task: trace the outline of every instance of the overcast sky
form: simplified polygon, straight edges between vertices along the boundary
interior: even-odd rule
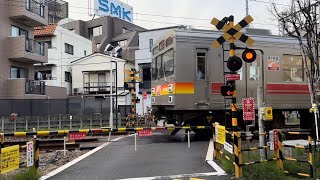
[[[246,14],[246,0],[120,0],[133,6],[134,16],[133,23],[148,29],[179,25],[191,25],[197,28],[208,29],[213,27],[210,23],[211,19],[214,17],[221,19],[226,16],[233,15],[235,16],[235,22],[240,21]],[[288,8],[291,0],[249,0],[249,13],[253,18],[253,28],[260,28],[272,30],[273,34],[278,34],[277,21],[274,21],[274,17],[270,14],[269,10],[271,6],[271,2],[277,3],[279,8]],[[69,17],[75,19],[88,20],[93,18],[88,15],[88,0],[64,0],[69,2]],[[164,16],[174,16],[172,17],[162,17]],[[174,18],[176,17],[184,17],[182,18]],[[191,19],[189,18],[197,18],[195,19]]]

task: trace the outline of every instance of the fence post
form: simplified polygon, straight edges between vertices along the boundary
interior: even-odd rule
[[[37,130],[39,130],[39,116],[37,116]]]
[[[242,166],[240,164],[242,163],[241,146],[241,135],[240,137],[241,133],[239,132],[234,132],[234,148],[235,164],[235,174],[236,178],[238,178],[242,177]]]
[[[48,129],[52,128],[50,126],[50,115],[48,115]]]
[[[80,128],[82,128],[83,124],[83,116],[85,115],[81,115],[80,122]]]
[[[18,118],[17,117],[14,121],[14,132],[16,132],[16,127]]]
[[[37,170],[39,166],[39,140],[37,139],[37,135],[35,135],[33,136],[34,150],[34,166]],[[33,127],[33,132],[37,132],[36,131]]]
[[[27,132],[28,130],[28,119],[26,115],[25,117],[25,128]]]
[[[59,129],[61,129],[61,114],[59,114]]]
[[[215,122],[217,123],[212,123],[212,124],[214,128],[213,138],[214,152],[214,159],[216,160],[220,160],[221,156],[220,155],[220,144],[216,142],[216,127],[218,127],[219,123]]]
[[[308,139],[309,151],[309,157],[310,171],[310,176],[312,179],[314,175],[313,166],[313,152],[312,147],[313,149],[312,144],[312,139],[311,135],[308,135]]]
[[[90,129],[92,129],[92,113],[90,116]]]
[[[100,114],[100,129],[102,126],[102,114]]]
[[[70,115],[70,129],[72,129],[72,115]]]
[[[2,117],[2,132],[4,132],[4,117]]]

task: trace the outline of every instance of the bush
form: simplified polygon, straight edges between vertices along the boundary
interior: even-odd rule
[[[13,180],[37,180],[41,177],[36,168],[32,167],[29,168],[25,171],[18,174],[13,177]]]

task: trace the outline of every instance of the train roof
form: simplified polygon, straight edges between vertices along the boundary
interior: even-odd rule
[[[175,28],[177,29],[173,29],[166,33],[160,38],[158,40],[155,44],[159,43],[162,40],[168,37],[174,35],[178,42],[180,40],[193,39],[205,39],[209,41],[213,41],[215,39],[219,38],[224,33],[221,31],[213,30],[191,29],[179,28]],[[294,37],[284,36],[273,35],[267,30],[263,29],[245,28],[242,32],[253,39],[257,42],[262,43],[269,43],[276,44],[274,43],[287,44],[299,44],[297,39],[293,38]]]

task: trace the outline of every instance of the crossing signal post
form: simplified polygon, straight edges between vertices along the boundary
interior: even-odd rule
[[[229,52],[230,54],[229,58],[227,62],[227,68],[231,71],[227,73],[228,75],[226,85],[221,87],[221,96],[231,96],[231,109],[232,113],[231,114],[233,131],[235,136],[238,136],[237,127],[238,127],[237,114],[237,110],[238,106],[236,102],[237,93],[236,88],[236,80],[239,80],[236,72],[242,68],[242,62],[241,58],[237,57],[235,54],[236,47],[234,43],[236,39],[240,40],[248,46],[252,46],[254,44],[254,40],[239,31],[253,21],[253,19],[251,16],[247,16],[238,23],[239,24],[234,25],[234,16],[231,15],[230,17],[226,17],[221,21],[215,18],[210,23],[216,26],[218,30],[222,30],[225,32],[222,36],[215,40],[212,44],[213,47],[216,48],[220,47],[225,41],[229,40],[230,44],[230,48]],[[239,145],[235,137],[234,147],[235,161],[236,165],[235,172],[237,178],[242,177],[242,169],[240,165],[242,160],[238,153],[238,149]],[[250,49],[246,49],[242,55],[242,59],[246,62],[250,63],[254,61],[256,57],[255,51]]]
[[[130,118],[133,128],[137,119],[136,108],[136,103],[139,103],[140,99],[139,100],[136,96],[136,83],[139,83],[139,87],[142,85],[141,80],[138,76],[135,75],[139,74],[140,70],[137,71],[136,69],[132,68],[131,70],[127,70],[127,69],[124,70],[127,75],[128,75],[124,80],[125,83],[124,84],[125,89],[129,90],[131,94],[131,106],[130,111],[131,113]],[[130,122],[126,122],[127,127],[128,125],[128,123]]]

